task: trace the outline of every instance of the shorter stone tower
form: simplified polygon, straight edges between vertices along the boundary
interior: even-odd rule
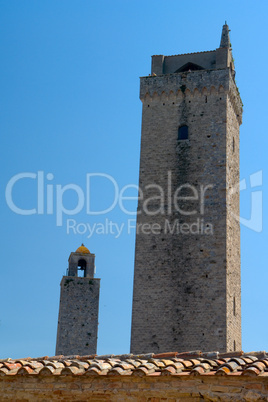
[[[67,272],[67,276],[63,276],[61,283],[61,291],[57,334],[56,355],[71,355],[75,354],[82,355],[96,354],[97,344],[98,319],[99,299],[100,279],[94,278],[95,256],[82,244],[76,251],[71,253],[69,259],[69,264]]]

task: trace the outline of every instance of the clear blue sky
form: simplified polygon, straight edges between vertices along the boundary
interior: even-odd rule
[[[78,223],[104,223],[106,218],[120,224],[125,223],[130,218],[117,207],[103,216],[88,216],[84,207],[80,213],[63,217],[62,226],[57,226],[55,208],[56,185],[76,184],[86,191],[86,173],[103,173],[111,175],[117,182],[120,189],[125,185],[138,183],[141,112],[139,97],[139,77],[150,74],[151,54],[168,55],[216,49],[219,45],[222,26],[226,19],[231,29],[231,39],[237,74],[236,78],[244,105],[243,124],[241,128],[241,179],[245,178],[249,187],[250,174],[263,170],[263,185],[258,189],[263,191],[263,230],[259,233],[242,226],[241,235],[242,257],[242,295],[243,351],[268,350],[267,291],[267,242],[267,171],[268,167],[266,122],[267,114],[267,90],[266,69],[268,65],[267,44],[268,1],[196,1],[190,2],[168,1],[108,1],[10,0],[0,2],[1,57],[0,72],[1,188],[1,268],[0,357],[16,357],[53,355],[55,350],[60,280],[66,269],[69,255],[83,242],[96,256],[97,277],[101,277],[98,353],[125,353],[129,351],[135,235],[133,230],[128,234],[125,229],[121,236],[95,234],[90,238],[86,235],[67,233],[67,219],[73,219]],[[45,174],[45,191],[49,183],[54,191],[54,213],[24,216],[12,212],[5,202],[5,188],[14,175],[25,172],[35,174],[39,171]],[[93,180],[90,195],[91,209],[104,208],[112,203],[114,188],[111,182],[99,179]],[[22,208],[35,208],[37,201],[36,179],[20,180],[14,187],[14,201]],[[250,218],[251,192],[247,189],[241,193],[241,217]],[[64,194],[65,208],[74,208],[77,201],[73,191]],[[135,212],[135,202],[129,201],[128,208]]]

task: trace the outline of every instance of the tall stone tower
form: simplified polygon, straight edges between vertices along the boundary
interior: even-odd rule
[[[99,299],[100,279],[94,278],[95,255],[90,253],[88,249],[82,244],[76,251],[70,254],[67,276],[63,276],[61,283],[61,289],[57,336],[56,355],[71,355],[75,354],[82,355],[96,354],[97,344],[98,318]]]
[[[151,75],[141,78],[140,89],[140,98],[143,103],[139,185],[140,189],[137,220],[131,341],[131,353],[198,350],[209,351],[228,351],[241,350],[240,252],[239,197],[239,127],[242,121],[242,104],[236,84],[228,24],[224,24],[222,31],[220,47],[214,51],[167,56],[153,56]]]

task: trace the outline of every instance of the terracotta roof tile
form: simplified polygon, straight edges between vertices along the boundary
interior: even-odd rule
[[[113,367],[107,374],[110,375],[132,375],[132,373],[133,371],[129,369],[124,369],[121,367],[115,366],[117,367]]]
[[[65,366],[62,362],[50,361],[43,361],[42,364],[43,362],[43,366],[50,367],[50,366],[55,369],[60,369],[65,367]]]
[[[177,356],[177,352],[167,352],[169,353],[164,353],[156,354],[155,353],[154,358],[164,358],[162,359],[175,357]]]
[[[45,366],[40,370],[39,375],[45,376],[49,376],[56,373],[55,372],[56,369],[51,366],[47,366],[49,365]],[[60,372],[62,371],[60,370],[59,370]]]
[[[268,376],[268,355],[264,352],[252,352],[248,354],[240,352],[220,354],[217,352],[209,352],[193,351],[191,352],[178,353],[174,352],[155,354],[151,353],[139,355],[126,354],[122,355],[110,355],[94,356],[96,355],[80,356],[75,355],[67,356],[54,356],[50,357],[46,356],[34,359],[30,358],[18,359],[13,360],[9,358],[0,360],[0,376],[32,375],[47,376],[76,376],[80,375],[91,376],[127,376],[131,375],[136,376],[170,376],[174,375],[178,376],[193,375],[214,375],[235,376],[239,375],[258,376]]]
[[[32,374],[34,375],[38,374],[37,369],[36,371],[30,367],[26,365],[22,367],[18,369],[17,375],[18,374],[19,375]]]
[[[4,376],[4,375],[9,373],[9,369],[4,367],[0,368],[0,376]]]
[[[101,371],[105,372],[106,375],[108,371],[109,370],[101,370],[97,367],[90,367],[85,373],[85,375],[92,376],[97,376],[101,374],[103,372]]]
[[[167,366],[169,367],[166,367],[161,371],[161,375],[167,376],[169,375],[176,374],[177,372],[176,368],[172,366]]]
[[[4,362],[2,365],[2,367],[4,367],[10,370],[22,367],[22,364],[18,362],[17,364],[16,362],[14,363]]]

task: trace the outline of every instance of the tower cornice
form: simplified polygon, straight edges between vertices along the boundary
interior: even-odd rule
[[[160,96],[168,96],[172,95],[179,96],[190,95],[194,96],[204,92],[204,90],[211,91],[215,91],[220,93],[225,92],[230,98],[240,125],[242,122],[242,111],[243,113],[242,101],[231,70],[228,68],[221,69],[201,70],[155,76],[150,76],[140,77],[140,98],[142,102],[146,99],[148,100]]]

